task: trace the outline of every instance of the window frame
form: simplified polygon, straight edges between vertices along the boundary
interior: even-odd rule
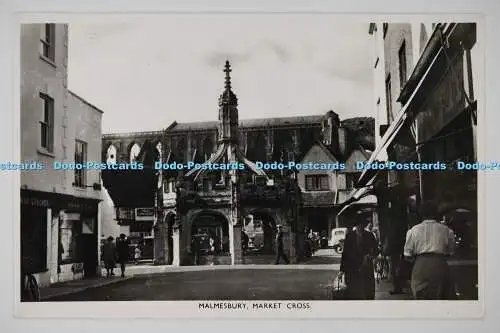
[[[329,178],[327,174],[315,174],[313,175],[306,175],[305,178],[305,190],[308,191],[330,191],[330,185]],[[322,179],[326,179],[326,186],[323,186]],[[312,182],[310,187],[310,185],[309,180],[313,181]]]
[[[383,38],[385,38],[387,33],[388,27],[388,23],[383,23]]]
[[[398,57],[399,69],[400,89],[402,90],[406,84],[408,75],[407,70],[407,54],[406,41],[404,38],[403,40],[398,51]]]
[[[54,99],[46,93],[39,93],[39,98],[42,99],[43,105],[43,119],[39,121],[40,131],[40,135],[39,137],[40,141],[39,146],[47,152],[51,153],[53,152],[54,130]]]
[[[74,160],[76,165],[87,163],[88,146],[87,142],[76,139],[75,142],[75,149]],[[85,168],[79,169],[75,168],[74,173],[74,181],[73,186],[80,188],[86,188],[87,184],[87,173]],[[80,144],[82,148],[80,153],[82,154],[81,161],[78,155],[78,147]]]
[[[50,61],[55,63],[55,48],[56,24],[52,23],[45,23],[43,26],[43,35],[40,39],[41,45],[41,56]]]
[[[391,76],[392,75],[388,74],[385,81],[386,101],[386,109],[388,124],[392,123],[393,119],[392,106],[392,87]]]

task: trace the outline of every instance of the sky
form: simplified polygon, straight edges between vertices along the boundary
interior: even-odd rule
[[[218,116],[218,98],[224,88],[224,62],[229,59],[232,67],[232,87],[239,100],[239,119],[270,117],[316,115],[332,110],[338,113],[341,119],[360,116],[373,116],[373,82],[372,51],[367,22],[341,20],[332,15],[208,15],[178,15],[154,16],[146,20],[141,19],[100,22],[72,22],[69,26],[68,86],[72,91],[104,111],[102,123],[104,133],[112,133],[161,130],[173,122],[214,121]]]

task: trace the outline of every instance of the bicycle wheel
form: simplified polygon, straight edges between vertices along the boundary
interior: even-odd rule
[[[33,275],[29,275],[28,277],[27,286],[27,290],[29,293],[29,297],[31,301],[40,301],[40,292],[38,284],[36,279]]]

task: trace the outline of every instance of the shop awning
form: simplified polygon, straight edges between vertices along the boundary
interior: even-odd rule
[[[378,201],[376,196],[372,194],[370,190],[366,189],[364,190],[366,191],[361,191],[364,193],[360,193],[358,198],[343,206],[343,208],[339,211],[338,216],[342,215],[345,211],[354,206],[356,206],[371,205],[369,206],[377,205]]]
[[[409,84],[416,81],[416,77],[420,77],[411,94],[403,106],[398,113],[396,117],[387,130],[381,140],[381,143],[372,154],[367,162],[368,164],[379,161],[385,161],[386,157],[384,156],[388,147],[392,144],[397,136],[402,132],[403,128],[409,131],[409,127],[415,118],[416,114],[413,109],[410,113],[410,107],[416,95],[420,93],[420,89],[437,61],[443,53],[443,48],[440,44],[438,48],[433,47],[439,43],[440,43],[441,35],[440,29],[439,28],[435,30],[428,43],[419,62],[407,83]],[[365,169],[358,180],[357,185],[359,187],[363,187],[373,176],[378,174],[378,170]],[[435,49],[432,60],[427,66],[425,72],[421,74],[423,70],[421,64],[424,53],[427,54],[427,49]],[[428,56],[432,57],[432,54]]]

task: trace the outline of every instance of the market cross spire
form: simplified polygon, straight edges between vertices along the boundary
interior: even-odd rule
[[[223,72],[225,73],[225,88],[223,92],[219,98],[219,106],[237,106],[237,99],[236,95],[232,92],[231,87],[231,78],[230,74],[232,71],[229,60],[226,60]]]

